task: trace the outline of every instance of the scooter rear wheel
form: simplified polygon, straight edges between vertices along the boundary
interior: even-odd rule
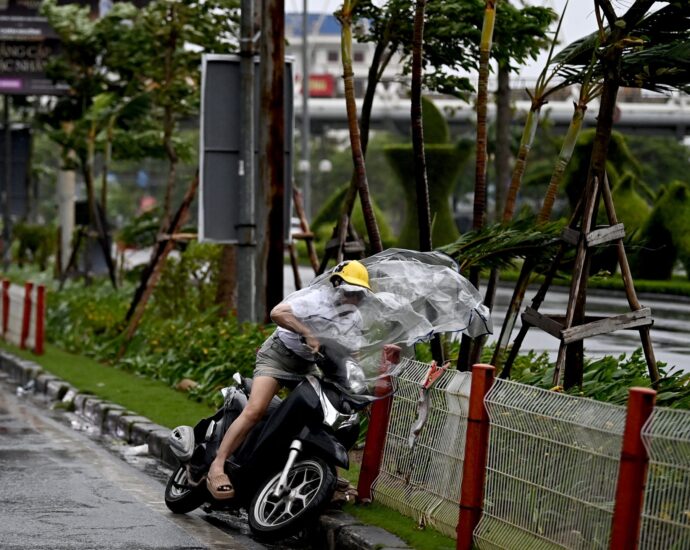
[[[269,479],[260,487],[251,502],[248,516],[250,528],[254,534],[265,540],[274,540],[286,537],[295,533],[310,520],[318,516],[328,505],[334,493],[337,478],[333,467],[318,457],[314,457],[295,463],[290,471],[286,490],[283,495],[277,497],[273,494],[280,478],[280,472]]]
[[[167,483],[165,491],[165,502],[167,506],[173,513],[180,514],[185,514],[197,508],[205,502],[207,497],[204,483],[195,488],[188,485],[188,474],[187,469],[184,465],[180,465],[172,474]]]

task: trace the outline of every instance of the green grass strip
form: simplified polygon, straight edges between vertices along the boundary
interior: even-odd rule
[[[91,393],[101,398],[118,404],[163,426],[170,428],[180,425],[193,425],[199,420],[210,415],[214,411],[208,406],[191,400],[184,394],[159,381],[148,379],[112,366],[101,364],[91,359],[65,352],[52,345],[46,345],[46,352],[41,357],[5,342],[0,342],[1,348],[15,355],[39,364],[45,371],[62,379],[84,393]]]
[[[398,536],[413,548],[421,550],[456,550],[456,541],[428,527],[421,529],[416,526],[414,520],[375,502],[365,506],[348,504],[344,507],[344,511],[356,517],[367,524],[377,525]]]

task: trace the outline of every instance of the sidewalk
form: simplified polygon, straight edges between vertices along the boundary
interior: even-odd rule
[[[170,430],[128,410],[119,405],[82,392],[54,375],[44,372],[41,366],[35,362],[21,359],[0,349],[0,374],[23,391],[30,391],[45,396],[48,401],[61,402],[65,409],[70,409],[106,434],[133,446],[147,445],[148,454],[170,468],[177,467],[178,462],[168,446],[167,441]],[[364,524],[356,518],[339,511],[332,511],[323,515],[311,536],[319,548],[334,550],[365,550],[406,549],[410,548],[403,540],[379,527]]]

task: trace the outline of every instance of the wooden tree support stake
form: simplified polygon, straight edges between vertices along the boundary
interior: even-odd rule
[[[623,241],[625,233],[623,224],[618,222],[606,173],[601,186],[595,177],[580,219],[579,230],[572,226],[565,229],[562,235],[563,245],[553,262],[545,279],[532,303],[522,315],[523,324],[514,342],[502,375],[508,376],[513,362],[530,327],[534,326],[561,340],[555,368],[553,383],[557,386],[561,381],[566,355],[567,346],[586,338],[619,330],[636,328],[639,332],[651,380],[655,385],[660,379],[651,341],[650,328],[653,323],[651,310],[641,305],[637,297]],[[586,291],[589,266],[589,257],[594,247],[612,241],[616,241],[618,258],[627,299],[631,309],[631,313],[595,320],[580,319],[579,324],[575,324],[575,312],[578,304],[583,302]],[[564,317],[542,315],[538,310],[557,270],[567,245],[576,245],[578,249],[573,270],[572,281],[567,310]],[[590,231],[597,208],[597,196],[601,192],[610,226]]]

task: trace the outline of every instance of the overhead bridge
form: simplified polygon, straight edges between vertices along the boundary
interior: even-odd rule
[[[656,98],[652,101],[618,102],[613,128],[624,133],[673,137],[681,141],[690,142],[690,98],[686,96],[674,96],[667,99]],[[388,99],[377,98],[372,106],[371,129],[385,129],[410,135],[410,99],[396,97]],[[329,129],[347,128],[347,118],[344,98],[309,98],[310,127],[313,134],[320,134]],[[433,103],[444,112],[454,135],[473,133],[476,119],[474,104],[452,99],[435,99]],[[542,109],[542,117],[548,117],[557,130],[565,131],[573,115],[573,100],[548,102]],[[530,106],[530,101],[516,101],[514,105],[515,111],[514,124],[521,124]],[[598,101],[593,101],[587,110],[584,127],[595,127],[599,106]],[[301,127],[302,102],[296,98],[295,111],[298,127]],[[489,121],[495,119],[495,105],[490,104],[488,110]],[[358,112],[361,112],[361,100],[357,100]]]

